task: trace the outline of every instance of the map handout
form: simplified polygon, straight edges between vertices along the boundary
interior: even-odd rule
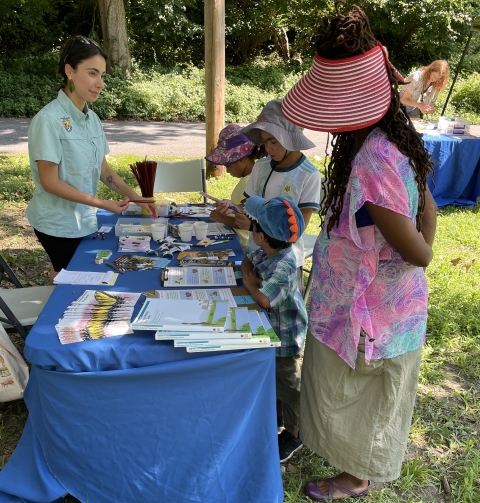
[[[167,287],[187,287],[198,286],[202,287],[209,286],[236,286],[237,282],[234,269],[233,267],[194,267],[171,267],[165,268],[162,272],[162,286]]]
[[[225,288],[219,289],[201,289],[179,290],[150,290],[145,293],[148,298],[166,299],[189,300],[217,300],[228,301],[230,307],[236,307],[236,305],[231,289]]]
[[[229,302],[223,301],[194,300],[189,303],[186,310],[184,300],[169,299],[165,300],[161,299],[147,299],[144,304],[137,317],[132,323],[133,330],[159,330],[197,332],[224,332],[225,325],[229,307]]]

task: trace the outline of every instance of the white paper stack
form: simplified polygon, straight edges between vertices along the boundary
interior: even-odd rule
[[[72,271],[69,271],[62,269],[54,279],[54,284],[93,285],[113,285],[118,277],[118,273],[114,273],[113,271],[103,272]]]

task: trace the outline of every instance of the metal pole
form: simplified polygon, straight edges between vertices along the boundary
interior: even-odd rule
[[[441,113],[441,116],[443,116],[448,103],[449,99],[454,87],[457,77],[462,65],[464,57],[466,53],[472,36],[474,32],[470,30],[469,34],[468,39],[460,60],[457,66],[453,81],[448,94]]]

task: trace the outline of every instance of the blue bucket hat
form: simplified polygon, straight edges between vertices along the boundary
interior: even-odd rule
[[[258,196],[250,196],[245,203],[245,209],[248,216],[258,222],[264,232],[271,237],[280,241],[294,243],[303,233],[305,228],[305,224],[302,213],[296,204],[292,201],[283,197],[278,196],[268,200]]]

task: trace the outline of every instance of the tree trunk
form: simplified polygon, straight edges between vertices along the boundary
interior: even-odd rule
[[[127,76],[131,73],[131,61],[127,31],[124,0],[98,0],[102,28],[103,36],[104,48],[109,57],[110,64],[113,66],[118,66],[124,70]]]
[[[205,80],[206,102],[206,153],[216,147],[220,131],[224,127],[225,107],[225,0],[205,0],[204,6],[205,42]],[[225,168],[220,166],[216,167],[207,162],[207,177],[214,176],[224,176]]]

